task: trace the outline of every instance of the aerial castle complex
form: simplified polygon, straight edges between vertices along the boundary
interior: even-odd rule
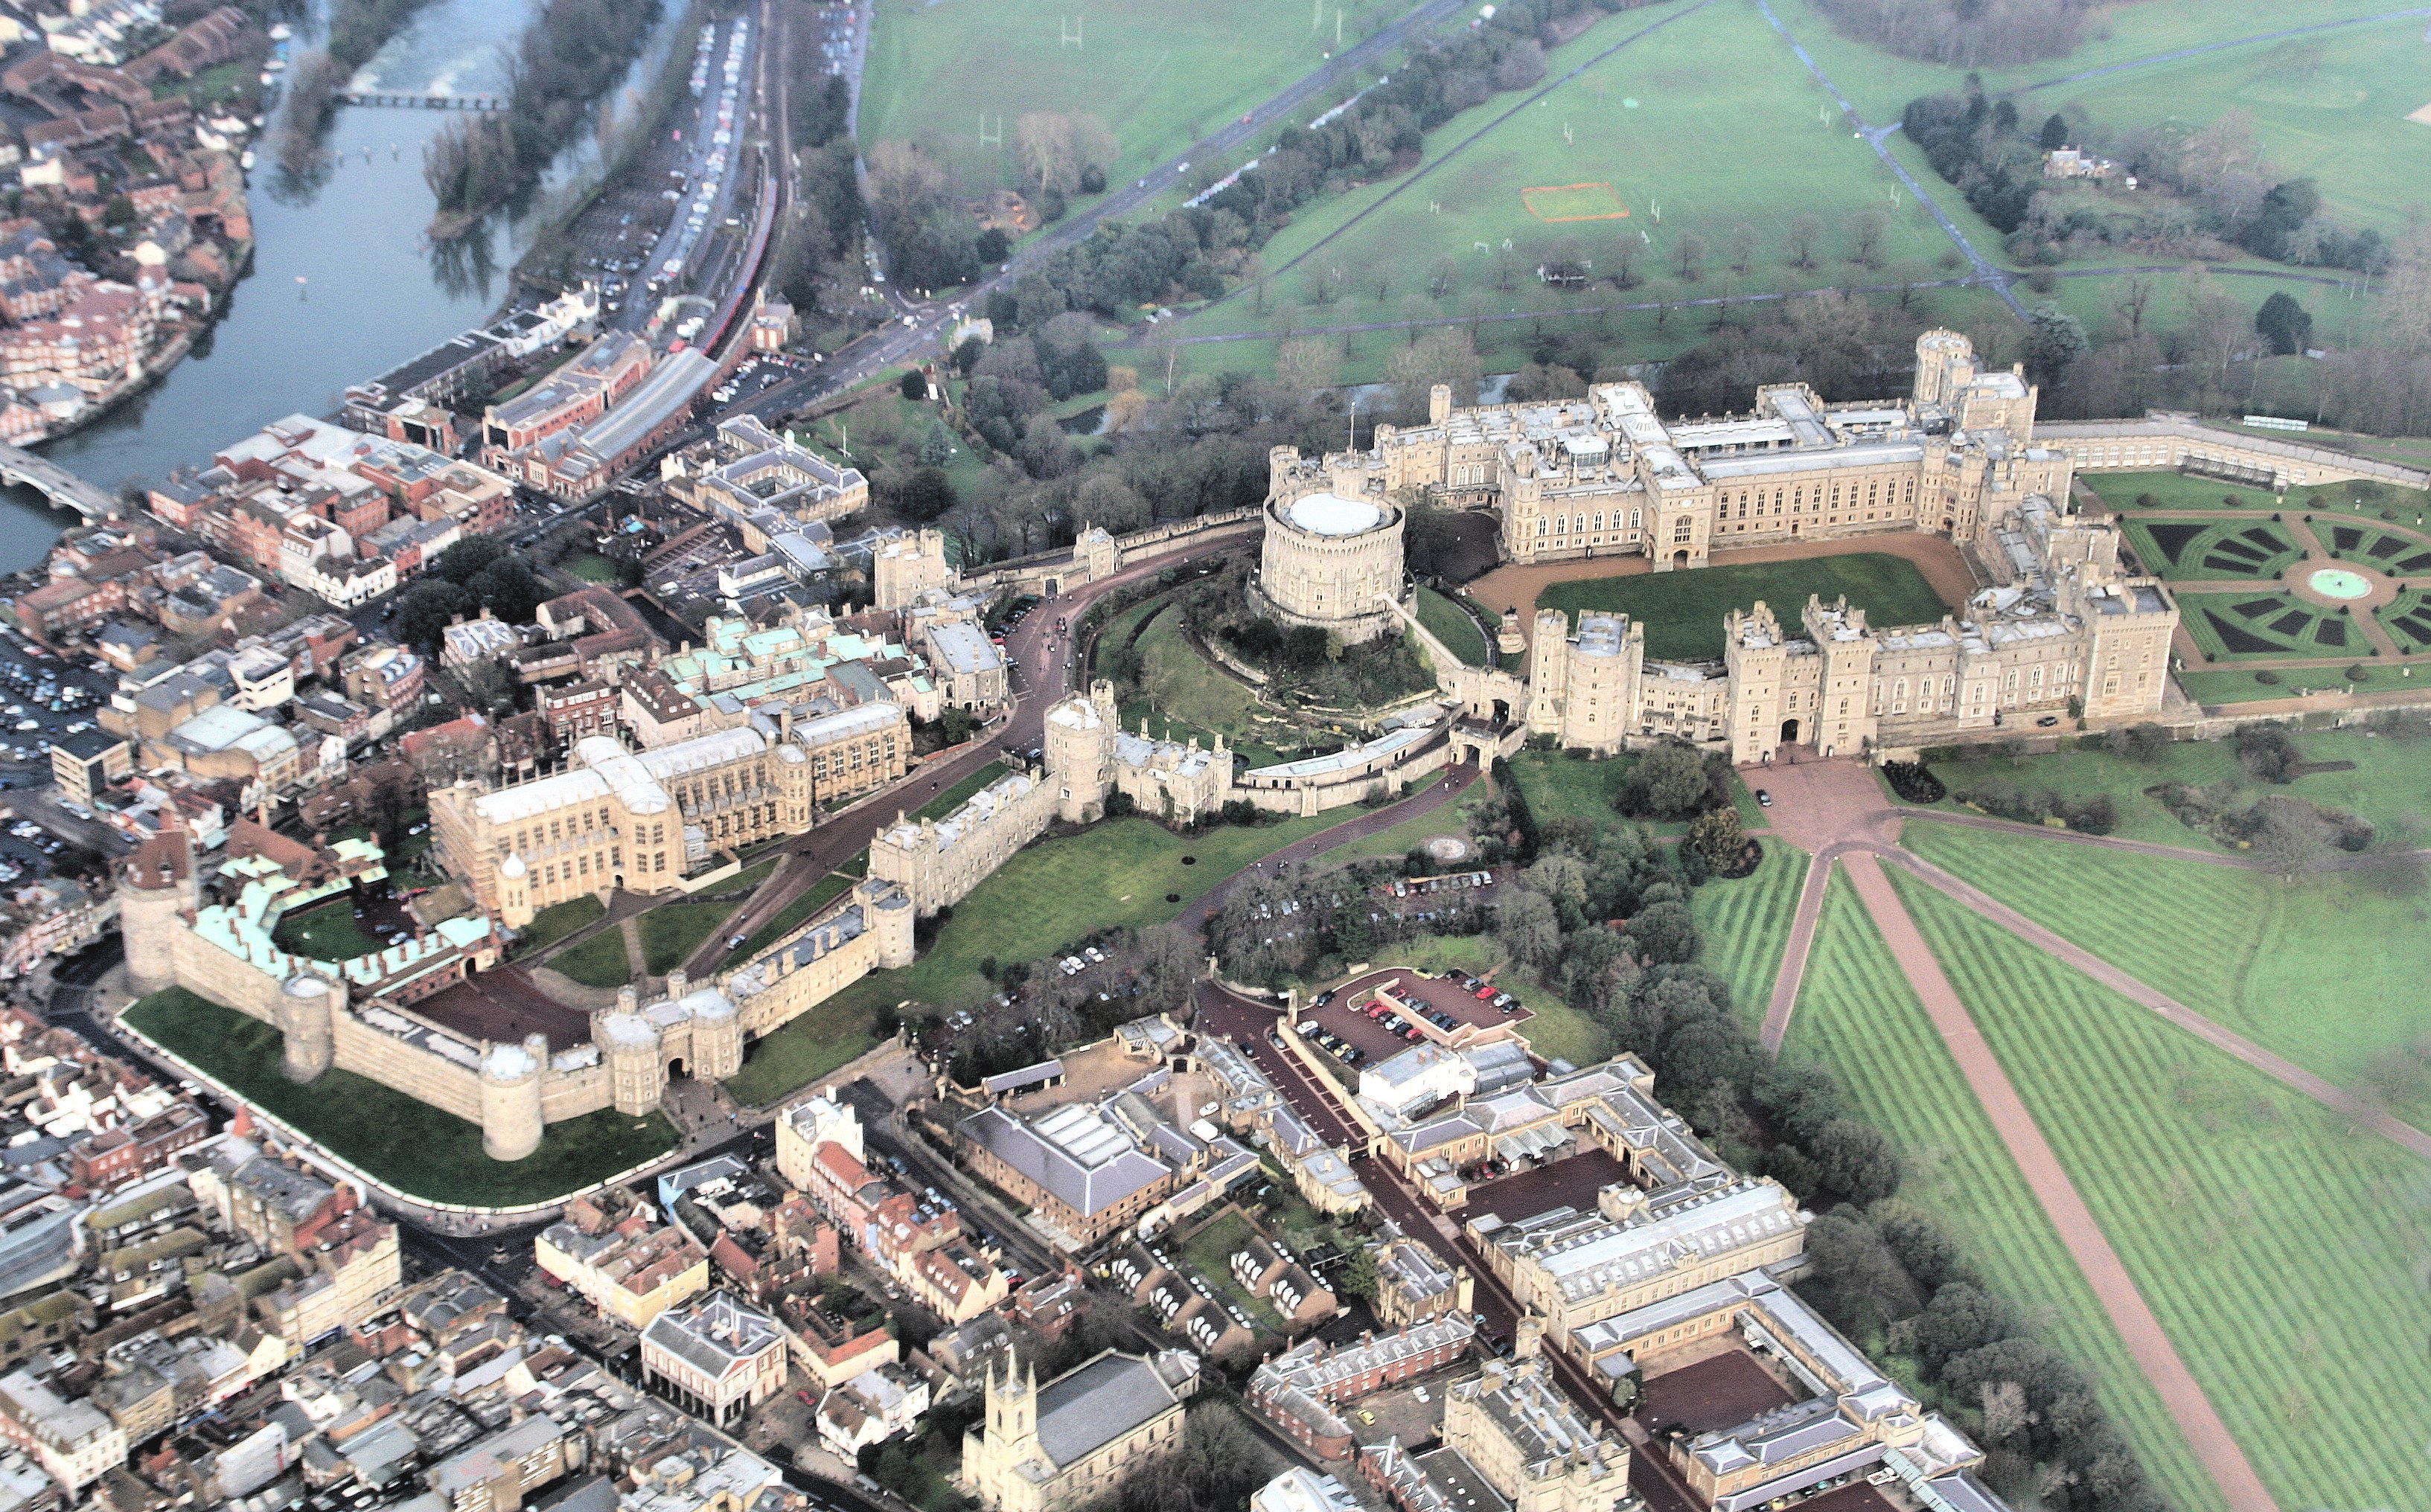
[[[1752,606],[1730,617],[1723,662],[1649,663],[1641,627],[1616,614],[1538,615],[1529,677],[1467,667],[1434,646],[1443,690],[1472,713],[1601,754],[1668,737],[1725,750],[1736,763],[1768,760],[1783,743],[1808,743],[1826,756],[1920,744],[2074,706],[2095,720],[2141,716],[2160,708],[2177,609],[2156,580],[2125,571],[2115,528],[2079,517],[2071,504],[2071,454],[2036,441],[2036,390],[2017,372],[1980,372],[1967,337],[1937,329],[1919,339],[1915,386],[1907,398],[1828,406],[1803,384],[1765,386],[1748,415],[1667,424],[1640,384],[1599,384],[1585,399],[1454,410],[1439,386],[1425,427],[1378,426],[1372,450],[1306,461],[1291,447],[1274,452],[1260,596],[1293,623],[1326,624],[1349,642],[1372,638],[1383,616],[1417,627],[1400,599],[1399,490],[1428,489],[1449,503],[1497,512],[1503,555],[1517,563],[1629,555],[1664,573],[1705,566],[1715,549],[1921,532],[1946,537],[1981,564],[1994,583],[1939,623],[1877,627],[1846,603]]]

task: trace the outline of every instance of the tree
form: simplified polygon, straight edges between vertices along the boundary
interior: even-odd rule
[[[396,635],[405,642],[435,651],[444,630],[459,618],[478,610],[478,602],[462,588],[441,577],[428,577],[408,590],[399,600],[394,623]]]
[[[1868,1123],[1842,1118],[1824,1126],[1809,1147],[1825,1187],[1853,1204],[1863,1206],[1895,1194],[1902,1180],[1898,1157],[1883,1134]]]
[[[1702,238],[1693,234],[1683,234],[1673,245],[1673,262],[1676,273],[1684,281],[1694,281],[1702,277],[1702,268],[1707,253],[1707,245]]]
[[[1746,842],[1738,812],[1735,806],[1722,806],[1706,810],[1692,821],[1685,842],[1702,855],[1712,871],[1720,872],[1735,865]]]
[[[928,397],[928,384],[925,376],[917,367],[905,370],[900,378],[898,388],[903,399],[925,403]]]
[[[1519,888],[1505,897],[1498,913],[1497,939],[1517,962],[1533,972],[1551,965],[1557,958],[1563,941],[1553,903],[1540,892]]]
[[[2285,356],[2301,353],[2311,345],[2313,319],[2293,297],[2284,291],[2272,292],[2258,309],[2255,323],[2255,331],[2266,340],[2275,354]]]
[[[2308,803],[2281,795],[2270,795],[2256,802],[2255,808],[2258,825],[2251,839],[2254,854],[2269,872],[2287,883],[2309,872],[2328,847],[2326,825]]]
[[[1624,813],[1669,821],[1687,818],[1702,810],[1711,789],[1702,756],[1688,745],[1668,741],[1647,751],[1624,780],[1614,803]]]
[[[937,466],[922,466],[915,469],[905,478],[897,494],[896,503],[897,510],[911,520],[924,523],[936,520],[953,507],[960,501],[957,492],[945,472]]]
[[[2031,316],[2024,355],[2028,376],[2046,389],[2060,387],[2070,367],[2091,349],[2083,328],[2074,317],[2053,304],[2039,306]]]
[[[2114,310],[2128,320],[2131,339],[2141,337],[2141,322],[2155,291],[2154,281],[2145,274],[2133,274],[2123,280],[2113,303]]]
[[[1379,1279],[1374,1252],[1364,1246],[1353,1251],[1333,1277],[1333,1289],[1338,1293],[1371,1300],[1376,1296]]]
[[[1683,964],[1694,958],[1701,946],[1701,938],[1688,905],[1675,900],[1667,900],[1643,906],[1629,922],[1628,932],[1643,955],[1658,964]]]
[[[2069,133],[2067,122],[2061,114],[2054,112],[2047,118],[2041,128],[2038,139],[2038,144],[2045,152],[2067,147]]]
[[[1844,228],[1850,246],[1850,260],[1869,269],[1879,269],[1883,259],[1884,245],[1889,230],[1888,217],[1879,208],[1867,208],[1859,210],[1849,217]]]
[[[1726,238],[1727,260],[1732,272],[1742,276],[1749,274],[1757,248],[1757,238],[1753,228],[1742,223],[1733,226]]]
[[[1606,257],[1616,286],[1623,291],[1635,287],[1634,263],[1646,248],[1638,233],[1627,232],[1618,237],[1608,249]]]
[[[1802,213],[1794,218],[1786,236],[1786,244],[1794,266],[1802,270],[1813,267],[1815,251],[1824,229],[1821,218],[1811,213]]]
[[[487,536],[470,536],[460,539],[444,549],[430,569],[435,575],[451,583],[461,585],[509,553],[510,548],[501,540]]]
[[[1277,383],[1299,395],[1332,387],[1339,374],[1340,350],[1336,343],[1321,337],[1298,338],[1280,343],[1277,351],[1275,372]]]

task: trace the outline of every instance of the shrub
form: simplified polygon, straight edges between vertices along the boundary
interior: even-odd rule
[[[2345,678],[2350,681],[2360,682],[2368,679],[2369,670],[2359,662],[2346,668],[2344,673]]]
[[[2255,672],[2254,675],[2257,683],[2267,686],[2277,686],[2284,680],[2277,672],[2266,669]]]
[[[1899,797],[1907,802],[1920,804],[1937,803],[1948,795],[1946,785],[1922,762],[1891,761],[1884,763],[1881,769],[1886,780]]]

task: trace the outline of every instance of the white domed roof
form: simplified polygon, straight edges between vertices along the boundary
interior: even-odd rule
[[[1327,536],[1349,536],[1372,528],[1383,519],[1383,512],[1378,506],[1364,500],[1346,498],[1328,492],[1306,495],[1289,505],[1283,512],[1293,524],[1311,533]]]

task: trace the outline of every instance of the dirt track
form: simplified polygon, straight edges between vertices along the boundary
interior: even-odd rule
[[[1914,565],[1947,605],[1961,606],[1978,588],[1972,573],[1953,544],[1938,536],[1899,532],[1833,540],[1805,540],[1713,552],[1711,565],[1717,567],[1862,554],[1879,554],[1898,557]],[[1523,636],[1531,628],[1535,602],[1547,587],[1559,582],[1649,573],[1653,563],[1644,556],[1593,557],[1536,565],[1499,567],[1468,585],[1468,594],[1494,612],[1518,611]]]

